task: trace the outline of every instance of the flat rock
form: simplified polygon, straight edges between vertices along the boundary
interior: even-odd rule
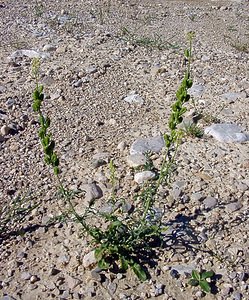
[[[206,197],[203,202],[204,205],[206,209],[211,209],[215,207],[218,203],[218,200],[216,198],[212,197]]]
[[[202,96],[203,92],[204,94],[205,87],[201,84],[193,84],[193,85],[189,90],[190,95],[194,97],[198,97]]]
[[[223,123],[225,124],[214,124],[206,128],[205,129],[205,134],[213,136],[215,139],[221,142],[231,143],[234,142],[244,142],[249,140],[249,135],[245,133],[243,133],[241,128],[238,126],[234,124],[229,124]]]
[[[101,198],[103,195],[103,193],[100,187],[95,183],[90,183],[92,184],[85,184],[80,187],[86,192],[86,193],[85,197],[86,201],[90,201]]]
[[[95,252],[96,251],[92,250],[83,257],[83,261],[82,262],[84,267],[87,268],[91,266],[96,264],[97,262],[96,258],[95,257]]]
[[[233,102],[237,100],[238,99],[242,98],[246,96],[245,93],[244,93],[229,92],[224,94],[221,97],[226,100],[230,102]]]
[[[126,160],[129,167],[134,168],[132,167],[137,167],[142,166],[146,164],[148,160],[147,160],[146,156],[145,156],[142,154],[131,154],[133,155],[129,155]]]
[[[165,143],[162,135],[158,136],[138,139],[131,145],[130,152],[131,155],[136,154],[143,154],[149,151],[157,153],[160,152],[165,145]]]
[[[9,57],[9,59],[14,59],[18,57],[22,57],[37,58],[42,58],[44,59],[49,58],[49,54],[47,53],[42,52],[38,52],[34,50],[16,50],[16,51],[12,53]]]
[[[144,102],[143,98],[138,94],[134,91],[133,91],[127,95],[124,99],[124,101],[129,102],[127,103],[132,103],[143,104]]]
[[[155,177],[155,173],[154,173],[150,171],[144,171],[142,172],[136,173],[134,177],[134,181],[138,183],[139,184],[141,184],[148,180],[153,179]]]
[[[239,202],[231,202],[233,203],[229,203],[226,207],[226,211],[229,212],[233,212],[239,210],[241,207],[242,209],[242,204]]]

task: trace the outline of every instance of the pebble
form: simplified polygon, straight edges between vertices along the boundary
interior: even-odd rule
[[[226,100],[230,103],[231,103],[237,100],[237,99],[245,97],[244,93],[237,93],[233,92],[230,92],[223,94],[221,97]]]
[[[3,136],[7,136],[9,133],[11,129],[9,126],[5,125],[3,125],[0,130],[2,135]]]
[[[99,186],[95,183],[90,183],[92,184],[87,184],[81,185],[81,189],[85,191],[86,192],[85,199],[88,203],[89,202],[93,200],[101,198],[103,196],[103,192]]]
[[[48,53],[40,52],[33,50],[15,50],[17,51],[13,52],[9,58],[10,59],[14,59],[18,57],[22,57],[25,56],[31,58],[40,58],[44,59],[49,58],[49,54]]]
[[[134,176],[134,181],[139,184],[142,184],[147,181],[154,178],[155,177],[155,173],[150,171],[144,171],[142,172],[136,173]]]
[[[21,273],[21,279],[25,280],[29,280],[30,279],[32,275],[28,272],[25,272]]]
[[[212,209],[218,204],[218,200],[216,198],[212,197],[206,197],[203,202],[204,205],[206,209]]]
[[[204,129],[205,134],[213,136],[215,139],[221,142],[229,143],[238,142],[244,142],[249,140],[249,134],[242,133],[242,129],[238,126],[234,124],[214,124]]]
[[[57,47],[51,44],[46,44],[45,46],[44,44],[43,51],[46,52],[51,52],[56,51],[57,48],[55,48]]]
[[[129,155],[126,160],[129,167],[134,168],[142,166],[146,164],[148,160],[147,159],[145,155],[141,154],[132,154],[134,155]]]
[[[136,154],[143,154],[147,152],[152,152],[159,153],[165,145],[164,140],[162,135],[154,137],[142,138],[138,139],[134,142],[133,143],[130,148],[130,153],[131,155]]]
[[[234,212],[242,208],[242,204],[239,202],[233,202],[226,205],[226,211],[229,212]]]
[[[129,102],[127,103],[132,103],[143,104],[144,102],[143,98],[138,94],[134,91],[130,92],[124,99],[124,101]]]
[[[231,299],[236,300],[242,300],[242,294],[239,292],[234,292],[232,295],[233,298]]]
[[[96,264],[97,262],[96,258],[95,257],[95,251],[93,250],[91,251],[85,255],[84,255],[82,263],[84,264],[82,265],[86,268],[90,268],[89,267]]]
[[[189,90],[190,95],[194,97],[198,97],[202,96],[203,92],[204,94],[205,87],[201,84],[193,84],[193,85]]]

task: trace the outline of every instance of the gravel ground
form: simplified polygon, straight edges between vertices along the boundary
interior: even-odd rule
[[[0,164],[1,168],[0,191],[1,225],[9,208],[14,206],[15,201],[24,201],[24,207],[36,207],[22,219],[14,219],[8,223],[7,235],[0,236],[0,299],[135,299],[174,299],[178,300],[199,299],[236,300],[249,299],[249,201],[249,115],[248,111],[249,87],[249,0],[222,1],[208,0],[169,1],[165,0],[130,0],[12,1],[0,1],[1,34],[0,53]],[[78,225],[71,222],[58,222],[52,226],[46,226],[49,219],[60,215],[66,204],[57,198],[52,174],[45,164],[37,136],[38,124],[36,115],[32,112],[32,92],[35,86],[31,73],[31,55],[41,56],[40,82],[44,85],[45,99],[44,110],[52,119],[51,129],[61,161],[63,179],[68,187],[89,191],[75,203],[77,210],[83,210],[97,186],[100,207],[104,206],[111,189],[107,181],[110,174],[107,162],[113,158],[120,179],[118,194],[130,200],[138,185],[135,181],[130,154],[132,144],[139,138],[152,138],[168,131],[168,119],[175,94],[184,73],[183,50],[186,46],[186,33],[190,31],[195,32],[192,72],[194,84],[190,91],[193,99],[189,105],[185,123],[192,122],[195,114],[201,115],[197,125],[206,133],[200,138],[188,135],[184,137],[177,156],[177,168],[169,187],[162,187],[156,205],[163,213],[163,220],[168,226],[166,247],[157,253],[156,267],[150,269],[151,279],[141,283],[130,272],[126,274],[100,273],[85,266],[84,260],[91,249],[87,241],[81,237]],[[216,292],[207,295],[188,285],[188,276],[192,269],[214,270],[216,277]],[[155,166],[159,166],[163,156],[155,152],[152,157]],[[211,133],[210,126],[215,123],[220,124],[223,132],[219,133],[216,126]]]

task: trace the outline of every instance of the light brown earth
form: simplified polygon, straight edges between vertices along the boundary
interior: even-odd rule
[[[249,96],[249,0],[217,1],[208,0],[170,1],[164,0],[138,1],[118,0],[102,1],[0,1],[0,135],[0,227],[15,199],[24,199],[26,206],[39,205],[19,222],[15,219],[7,224],[6,233],[0,236],[0,299],[166,299],[186,300],[202,298],[207,299],[232,300],[249,299],[249,235],[248,206],[249,194],[249,158],[248,143],[222,143],[205,134],[201,139],[188,136],[184,138],[177,156],[177,169],[173,176],[171,185],[156,205],[164,210],[164,221],[169,223],[173,233],[180,232],[178,237],[171,236],[174,245],[159,250],[155,268],[150,268],[151,280],[140,283],[133,273],[118,275],[103,271],[104,280],[100,283],[82,263],[83,258],[91,249],[85,238],[80,236],[80,227],[72,222],[58,222],[52,226],[45,226],[50,218],[58,216],[66,209],[66,204],[55,196],[57,190],[51,170],[44,164],[42,151],[37,135],[38,128],[37,117],[32,110],[32,92],[36,86],[31,75],[31,57],[12,57],[16,50],[33,50],[50,55],[41,60],[40,82],[45,86],[44,112],[51,117],[51,131],[56,142],[56,149],[61,160],[62,174],[66,187],[80,189],[95,180],[104,193],[98,204],[103,206],[110,193],[110,184],[103,182],[103,176],[108,178],[110,174],[108,164],[96,168],[92,159],[95,154],[105,152],[114,160],[120,180],[118,193],[130,201],[137,187],[133,179],[134,171],[126,164],[130,146],[138,137],[151,137],[168,131],[168,119],[177,88],[184,74],[183,50],[187,47],[186,32],[195,31],[192,73],[195,86],[205,88],[195,95],[194,102],[188,103],[188,110],[201,112],[204,117],[198,123],[202,130],[214,122],[238,124],[245,133],[249,132],[248,100]],[[217,294],[204,295],[187,284],[188,280],[184,274],[177,278],[172,277],[173,266],[199,269],[214,270],[217,275],[216,282]],[[131,91],[136,91],[144,100],[143,104],[128,103],[123,100]],[[218,201],[214,207],[206,209],[204,200],[211,196]],[[77,209],[83,210],[87,203],[82,195],[75,203]],[[157,166],[161,160],[160,155],[155,153],[152,157]],[[155,296],[157,288],[163,285],[163,292]],[[235,98],[228,100],[223,95],[227,93]],[[19,229],[24,229],[25,234],[17,234]],[[58,275],[52,272],[58,268]]]

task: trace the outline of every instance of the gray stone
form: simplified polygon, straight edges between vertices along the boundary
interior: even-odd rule
[[[206,209],[212,209],[218,204],[218,200],[216,198],[212,197],[207,197],[203,202],[204,205]]]
[[[28,272],[22,272],[21,275],[21,279],[24,280],[29,280],[30,279],[32,275]]]
[[[249,134],[242,133],[242,129],[238,126],[234,124],[214,124],[204,129],[205,130],[205,134],[213,136],[216,139],[221,142],[227,142],[225,143],[236,142],[244,142],[249,140]]]
[[[146,138],[137,139],[131,146],[130,150],[130,154],[143,154],[150,151],[151,152],[156,152],[156,153],[160,152],[165,145],[164,139],[162,135],[159,136]]]
[[[203,197],[204,196],[200,193],[196,192],[197,193],[193,193],[191,196],[191,199],[194,201],[200,201]]]
[[[39,281],[39,279],[37,275],[32,275],[30,278],[30,283],[33,284],[38,281]]]
[[[95,257],[95,251],[93,250],[91,251],[85,255],[84,254],[83,260],[82,262],[84,267],[87,268],[91,266],[96,264],[97,262],[96,258]]]
[[[146,164],[148,160],[147,160],[146,156],[145,156],[142,154],[132,154],[134,155],[129,155],[126,160],[127,160],[127,163],[129,167],[134,168],[132,167],[137,167],[142,166]]]
[[[143,98],[138,94],[134,91],[130,92],[124,99],[124,101],[129,102],[127,103],[132,103],[143,104],[144,102]]]
[[[85,72],[88,74],[93,74],[97,72],[97,68],[93,65],[91,65],[85,68]]]
[[[194,97],[198,97],[202,96],[203,92],[204,92],[205,88],[202,84],[193,84],[193,85],[189,90],[190,95]]]
[[[171,269],[176,271],[180,274],[182,275],[186,274],[190,274],[192,273],[192,269],[193,271],[196,267],[193,265],[174,265],[170,267],[172,268]]]
[[[244,98],[246,96],[244,95],[246,94],[242,93],[229,92],[224,94],[221,97],[226,100],[230,103],[235,101],[240,98]]]
[[[82,190],[86,191],[86,193],[85,197],[86,201],[90,201],[101,198],[103,195],[103,193],[100,187],[95,183],[90,183],[92,184],[85,184],[81,186]]]
[[[13,52],[9,58],[10,59],[14,59],[18,57],[23,57],[36,58],[40,58],[44,59],[49,58],[50,55],[47,53],[38,52],[34,50],[15,50],[17,51]]]
[[[47,44],[43,47],[43,51],[46,52],[51,52],[56,50],[56,46],[49,44]]]
[[[242,294],[239,292],[234,292],[232,295],[233,298],[231,299],[236,300],[241,300],[242,298]]]
[[[67,284],[69,288],[70,289],[72,290],[82,282],[82,281],[77,278],[75,278],[69,275],[66,275],[65,280],[65,281]]]
[[[154,178],[155,177],[155,173],[154,173],[150,171],[144,171],[142,172],[136,173],[134,177],[134,181],[138,183],[139,184],[141,184],[149,180]]]
[[[239,202],[231,202],[233,203],[229,203],[226,207],[226,211],[229,212],[233,212],[238,210],[242,208],[242,204]]]
[[[8,295],[6,295],[1,298],[0,299],[1,300],[16,300],[16,299]]]

